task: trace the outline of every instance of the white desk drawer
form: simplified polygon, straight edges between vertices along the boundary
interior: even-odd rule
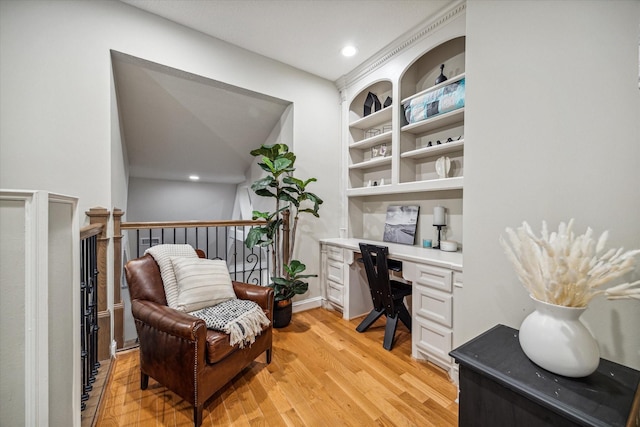
[[[344,250],[341,248],[329,245],[327,247],[327,252],[328,258],[333,260],[340,261],[344,261]]]
[[[416,282],[421,285],[432,287],[447,292],[452,292],[452,271],[447,269],[423,264],[416,264]]]
[[[413,291],[412,295],[413,305],[413,312],[417,315],[433,321],[448,327],[452,327],[452,323],[453,311],[452,307],[453,303],[453,295],[431,288],[419,285],[413,285]]]
[[[452,349],[452,331],[444,327],[429,321],[418,318],[414,318],[412,326],[414,330],[413,340],[418,350],[447,364],[451,364],[451,360],[449,353]]]
[[[344,304],[344,288],[342,285],[329,280],[327,288],[327,299],[332,302],[342,307]]]
[[[329,260],[327,264],[327,276],[329,280],[336,282],[341,285],[344,284],[344,263],[332,260]]]

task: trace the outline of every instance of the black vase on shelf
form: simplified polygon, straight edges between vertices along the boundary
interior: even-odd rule
[[[436,85],[443,82],[447,80],[447,77],[443,75],[444,64],[441,64],[440,67],[440,75],[436,78],[435,83]]]

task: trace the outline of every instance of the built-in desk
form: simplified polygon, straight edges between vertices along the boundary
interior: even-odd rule
[[[463,257],[461,252],[446,252],[434,249],[369,240],[349,238],[320,239],[321,267],[320,279],[324,308],[342,311],[344,319],[351,319],[368,314],[373,307],[365,271],[361,263],[354,262],[360,256],[359,242],[389,247],[389,258],[403,262],[401,276],[413,285],[410,309],[412,313],[412,356],[417,359],[429,360],[451,372],[453,364],[449,353],[452,349],[453,337],[453,310],[454,288],[462,288]]]

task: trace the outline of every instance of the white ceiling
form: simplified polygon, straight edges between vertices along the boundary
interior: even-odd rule
[[[238,46],[333,81],[349,72],[393,41],[450,4],[453,0],[120,0],[126,3]],[[354,57],[345,58],[339,53],[343,46],[349,43],[355,45],[359,52]]]
[[[112,54],[122,135],[128,158],[130,177],[185,181],[190,174],[200,175],[201,182],[222,183],[238,183],[244,181],[244,173],[252,161],[249,151],[266,140],[288,105],[285,101],[259,94],[119,53]],[[344,76],[400,37],[450,4],[454,0],[120,0],[126,3],[251,51],[271,58],[332,81]],[[340,50],[348,42],[358,47],[358,53],[352,58],[341,57]],[[251,126],[247,126],[246,113],[252,114]]]

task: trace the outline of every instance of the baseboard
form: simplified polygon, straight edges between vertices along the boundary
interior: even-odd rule
[[[311,298],[299,301],[293,302],[292,311],[294,313],[309,310],[314,308],[318,308],[322,306],[322,296]]]

